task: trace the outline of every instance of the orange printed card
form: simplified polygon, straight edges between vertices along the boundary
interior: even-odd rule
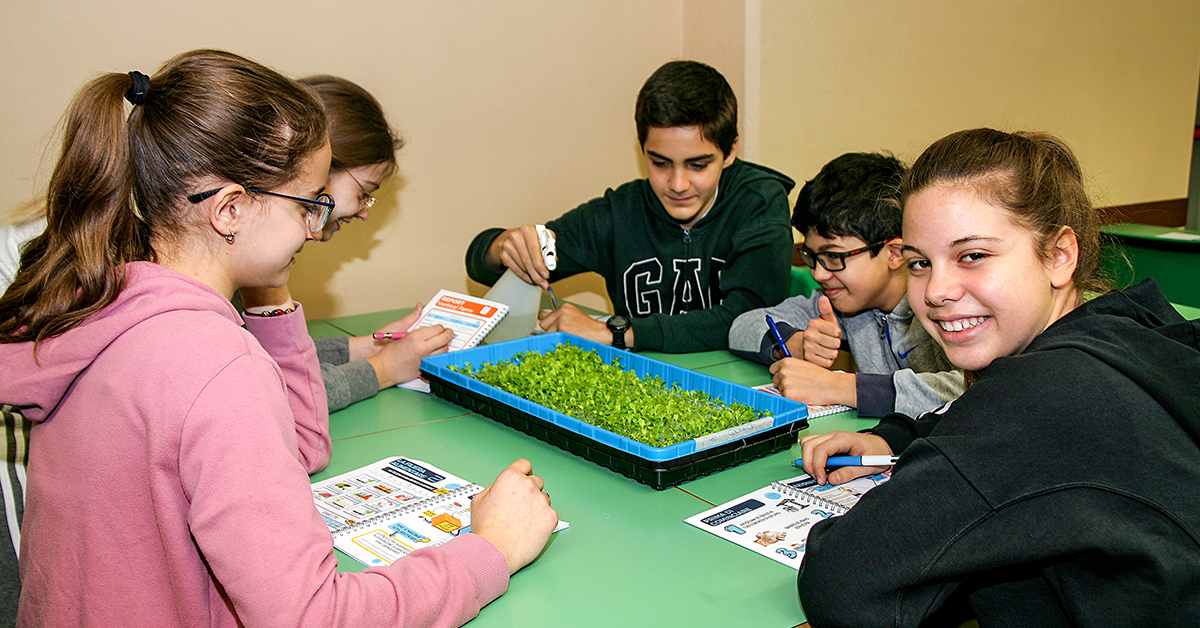
[[[475,347],[508,312],[508,306],[491,300],[471,296],[447,290],[439,290],[430,304],[425,307],[420,318],[409,330],[434,325],[441,325],[454,332],[454,338],[451,342],[449,351]]]

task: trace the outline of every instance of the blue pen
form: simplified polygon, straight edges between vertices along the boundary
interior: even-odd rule
[[[778,346],[783,357],[792,357],[775,323],[770,315],[766,315],[766,321],[771,332]]]
[[[891,466],[897,463],[899,457],[890,455],[869,455],[865,456],[833,456],[826,459],[825,467],[850,466]],[[793,462],[798,466],[803,466],[803,459],[798,459]]]

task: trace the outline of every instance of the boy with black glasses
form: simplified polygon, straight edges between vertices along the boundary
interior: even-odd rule
[[[801,187],[791,222],[805,238],[799,252],[820,288],[808,296],[794,296],[775,306],[749,311],[736,318],[729,332],[729,347],[735,354],[771,365],[775,386],[785,396],[816,405],[842,404],[857,408],[860,416],[882,416],[893,411],[914,415],[935,409],[960,395],[964,388],[963,373],[955,371],[938,345],[914,319],[906,297],[908,270],[901,254],[901,211],[890,199],[906,168],[896,158],[873,153],[847,153],[826,164],[816,177]],[[858,373],[829,370],[841,349],[852,354]],[[774,320],[791,356],[784,358],[765,320],[768,315]]]

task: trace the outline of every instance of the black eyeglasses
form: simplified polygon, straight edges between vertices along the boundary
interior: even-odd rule
[[[253,188],[246,188],[248,192],[284,198],[308,206],[306,221],[310,232],[315,234],[321,232],[333,210],[335,206],[334,197],[324,192],[314,199],[310,199],[282,194]],[[192,203],[199,203],[219,192],[223,187],[188,195],[187,200]]]
[[[846,258],[850,257],[886,244],[887,240],[849,251],[843,252],[823,252],[817,253],[806,247],[800,247],[798,251],[802,260],[811,269],[815,269],[818,262],[826,271],[835,272],[844,270],[846,266]]]

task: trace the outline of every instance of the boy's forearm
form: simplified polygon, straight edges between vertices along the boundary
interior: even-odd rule
[[[803,331],[811,317],[809,310],[815,311],[815,297],[795,296],[782,301],[776,305],[749,310],[737,316],[731,325],[728,334],[729,350],[742,357],[755,360],[764,364],[771,364],[781,358],[775,352],[775,342],[767,327],[765,320],[766,315],[771,315],[785,342],[798,332]]]
[[[837,403],[854,408],[857,408],[860,404],[858,394],[858,375],[853,373],[843,373],[835,372],[834,375],[838,376],[836,388],[838,398]]]
[[[704,310],[680,315],[667,315],[659,314],[631,319],[631,329],[638,343],[633,347],[638,350],[654,350],[666,353],[684,353],[728,348],[726,326],[721,324],[720,319],[711,316],[712,310]],[[699,316],[706,313],[710,316]]]
[[[659,314],[633,319],[633,327],[638,338],[638,349],[649,349],[673,353],[729,349],[729,331],[735,319],[742,313],[750,310],[758,304],[752,301],[757,297],[745,291],[737,291],[727,295],[724,302],[716,307],[703,310],[694,310],[684,314],[673,315]]]
[[[487,247],[484,257],[484,261],[492,272],[502,273],[506,270],[502,256],[505,242],[513,230],[507,229],[496,235]]]
[[[503,273],[503,269],[496,270],[487,261],[488,252],[494,242],[500,234],[505,230],[501,228],[492,228],[479,233],[472,241],[468,247],[465,257],[465,263],[468,274],[471,279],[489,286],[494,284]]]

